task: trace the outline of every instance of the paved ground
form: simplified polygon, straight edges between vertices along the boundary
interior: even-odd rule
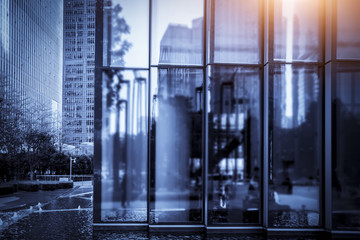
[[[76,183],[73,189],[60,189],[52,191],[47,191],[29,192],[19,191],[13,194],[0,197],[0,239],[92,239],[92,192],[93,190],[91,182],[85,183]]]
[[[73,189],[68,190],[64,190],[29,192],[19,192],[14,194],[1,197],[0,200],[1,207],[0,214],[0,239],[150,239],[154,240],[161,239],[207,239],[218,240],[222,239],[231,240],[235,239],[250,240],[260,240],[267,239],[260,235],[238,234],[223,234],[211,235],[203,233],[172,233],[126,232],[107,231],[105,232],[97,231],[93,232],[92,223],[92,201],[93,189],[91,183],[76,184]],[[284,237],[273,237],[268,239],[287,239],[291,240],[300,239],[316,239],[318,238],[300,237],[296,237],[290,238],[286,236]]]

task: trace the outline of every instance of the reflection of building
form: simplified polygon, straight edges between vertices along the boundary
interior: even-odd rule
[[[86,155],[90,155],[93,154],[93,143],[85,142],[80,144],[76,147],[72,145],[64,144],[63,143],[62,150],[65,154],[66,154],[74,156]]]
[[[158,141],[153,143],[156,148],[156,161],[166,165],[168,169],[174,167],[179,170],[176,174],[178,179],[183,178],[188,180],[190,167],[201,158],[201,138],[202,134],[201,124],[202,120],[201,115],[202,90],[203,74],[196,69],[182,68],[158,69],[158,86],[156,110],[158,115],[163,117],[157,117],[155,137],[162,136]],[[200,64],[202,61],[202,51],[201,44],[203,19],[199,18],[192,21],[192,29],[182,25],[169,24],[161,40],[160,47],[160,52],[159,65],[164,65],[173,63],[190,62],[193,64]],[[166,175],[160,174],[161,169],[157,169],[158,171],[156,182],[158,189],[163,186],[176,188],[185,186],[176,186],[180,183],[176,179],[170,180]],[[169,181],[172,181],[172,185],[169,185]],[[190,164],[183,164],[184,161]]]
[[[95,47],[95,0],[64,0],[64,71],[63,94],[63,142],[69,144],[79,147],[82,142],[93,143],[94,121],[94,61],[95,55],[94,51]]]
[[[169,24],[161,40],[160,45],[160,53],[159,64],[180,63],[185,63],[200,64],[202,61],[202,50],[201,43],[200,39],[202,39],[202,32],[203,18],[199,18],[192,21],[192,27],[190,28],[185,25],[181,25]]]
[[[210,33],[210,38],[212,42],[209,47],[214,49],[210,53],[210,61],[218,62],[243,63],[260,63],[260,55],[258,49],[260,48],[261,44],[260,38],[261,32],[258,26],[261,21],[261,12],[259,11],[260,1],[256,0],[250,2],[241,0],[218,0],[213,1],[214,17],[215,21],[211,23],[214,29]]]
[[[272,112],[273,124],[273,161],[271,166],[274,170],[269,178],[274,180],[276,184],[279,184],[287,178],[291,178],[294,182],[299,181],[308,182],[319,177],[318,160],[321,153],[321,144],[319,138],[321,131],[319,127],[321,122],[320,87],[320,82],[318,76],[318,69],[315,67],[302,68],[292,67],[289,69],[283,66],[273,70],[272,98],[273,98]],[[291,71],[292,78],[288,81],[286,71]],[[290,94],[291,100],[286,96]],[[287,88],[290,83],[291,88]],[[286,110],[290,107],[290,111]]]
[[[39,0],[29,1],[22,0],[20,1],[1,1],[0,10],[0,91],[6,91],[5,98],[12,99],[19,97],[29,103],[34,105],[34,108],[44,107],[48,110],[52,110],[54,117],[61,113],[62,103],[62,38],[62,32],[63,28],[62,23],[62,1],[43,1]],[[31,109],[32,112],[39,109]]]
[[[321,34],[320,25],[317,18],[317,12],[319,8],[319,1],[306,0],[302,1],[294,1],[281,0],[275,1],[276,9],[274,32],[274,60],[285,60],[289,62],[293,60],[301,60],[309,62],[312,61],[316,61],[320,59],[320,55],[318,50],[320,46],[319,35]]]
[[[181,68],[173,69],[159,69],[158,90],[156,108],[157,113],[156,122],[156,136],[159,137],[155,144],[157,153],[156,160],[170,167],[173,166],[183,173],[178,173],[180,178],[189,173],[188,169],[189,165],[182,163],[195,161],[193,160],[201,158],[201,123],[202,121],[200,109],[200,104],[196,95],[201,94],[202,80],[202,73],[195,69]],[[158,179],[157,184],[169,183]]]
[[[298,127],[307,120],[307,116],[309,112],[311,103],[318,101],[319,98],[320,84],[318,77],[318,70],[315,68],[308,69],[300,68],[292,68],[288,69],[283,66],[279,68],[274,69],[273,96],[277,106],[274,110],[274,122],[277,127],[290,129],[289,128]],[[288,70],[292,71],[291,77],[290,81],[285,74]],[[286,87],[290,84],[290,88]],[[290,97],[291,101],[288,101]]]
[[[242,179],[250,179],[255,168],[259,168],[260,152],[259,143],[260,145],[260,133],[259,124],[260,102],[258,97],[260,93],[259,73],[257,68],[222,68],[218,67],[213,69],[211,80],[210,105],[211,112],[208,119],[211,123],[210,133],[212,148],[210,148],[209,156],[211,160],[210,167],[214,168],[214,164],[218,164],[223,159],[233,158],[245,160],[244,166],[244,170],[239,177]]]
[[[103,174],[102,188],[107,190],[102,195],[102,208],[104,213],[101,217],[103,221],[114,221],[115,218],[113,212],[114,208],[124,207],[126,202],[131,201],[133,197],[143,193],[146,187],[142,184],[145,180],[146,163],[147,149],[146,129],[147,127],[147,110],[145,106],[146,99],[147,71],[112,71],[106,72],[106,79],[104,76],[104,84],[102,112],[102,155],[102,176]],[[146,203],[142,201],[139,206],[145,207]],[[126,193],[125,189],[131,189],[131,194]],[[144,215],[140,215],[138,219],[143,219]],[[128,216],[123,216],[122,219],[127,220]],[[109,188],[113,191],[107,192]]]

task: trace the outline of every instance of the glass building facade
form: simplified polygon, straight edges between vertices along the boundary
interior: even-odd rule
[[[64,0],[64,67],[63,90],[63,142],[79,148],[83,146],[88,146],[92,150],[94,130],[94,89],[95,49],[95,14],[96,0]],[[91,150],[81,153],[92,154]]]
[[[0,5],[0,92],[5,99],[11,101],[19,101],[33,104],[34,108],[30,106],[22,106],[27,119],[34,118],[33,113],[34,109],[42,109],[50,111],[56,127],[60,127],[61,120],[62,100],[62,52],[63,10],[62,1],[27,1],[23,0],[19,1],[3,0]],[[30,112],[24,109],[30,107]]]
[[[359,234],[360,226],[359,154],[357,148],[360,137],[360,30],[358,26],[360,2],[353,0],[338,1],[308,0],[184,0],[180,1],[156,0],[146,1],[106,0],[97,2],[96,25],[95,82],[95,150],[94,183],[94,227],[141,227],[153,229],[165,228],[248,229],[263,231],[292,230]]]

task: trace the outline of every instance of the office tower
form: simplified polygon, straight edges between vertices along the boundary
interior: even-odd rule
[[[3,0],[0,5],[0,81],[1,85],[0,90],[3,97],[11,101],[22,102],[21,106],[27,118],[34,118],[34,111],[25,111],[28,108],[34,108],[44,110],[51,113],[52,119],[46,118],[54,123],[56,127],[60,126],[61,119],[62,99],[62,60],[63,29],[62,18],[63,10],[62,1],[58,0],[54,1],[45,1],[37,0],[31,1],[21,0],[17,1]]]
[[[63,93],[63,142],[77,147],[81,153],[92,153],[92,149],[94,122],[94,75],[95,21],[95,14],[96,0],[64,0],[64,70]]]

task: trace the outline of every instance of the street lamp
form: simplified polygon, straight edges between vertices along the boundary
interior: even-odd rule
[[[70,182],[72,178],[72,162],[74,161],[75,162],[76,161],[76,157],[70,157]]]

